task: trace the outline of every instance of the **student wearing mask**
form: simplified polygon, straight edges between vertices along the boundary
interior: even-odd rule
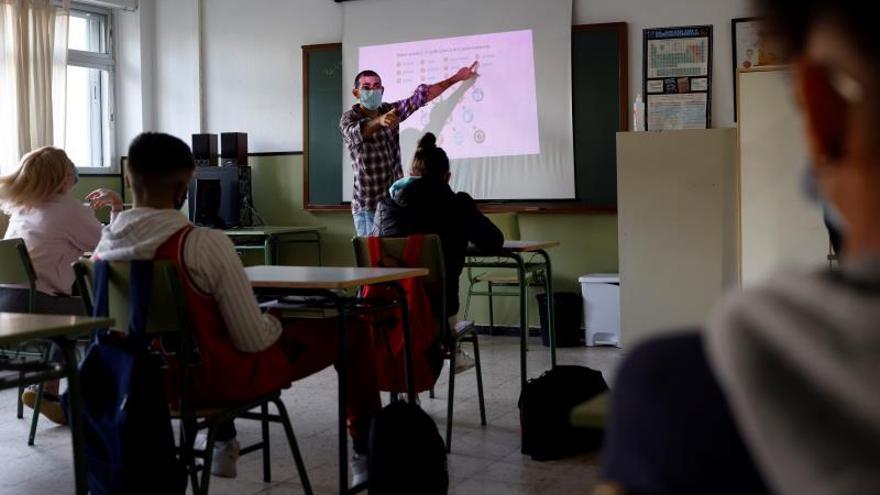
[[[841,232],[843,257],[839,270],[782,270],[756,286],[727,296],[709,321],[704,335],[662,339],[633,351],[618,375],[605,455],[604,475],[632,493],[761,493],[767,490],[784,495],[880,493],[880,290],[880,80],[880,32],[873,23],[875,4],[853,0],[758,0],[767,24],[766,38],[778,44],[792,67],[792,91],[805,117],[805,129],[812,157],[808,173],[815,177],[816,195],[833,227]]]
[[[77,168],[62,149],[51,147],[43,147],[30,152],[21,159],[18,169],[6,176],[0,178],[0,209],[9,216],[9,223],[3,239],[22,238],[28,250],[36,276],[36,293],[33,311],[37,313],[56,314],[82,314],[84,310],[81,298],[71,296],[75,277],[71,265],[86,252],[93,251],[100,238],[103,225],[97,219],[93,210],[109,206],[112,210],[111,220],[123,209],[122,199],[115,192],[105,189],[96,190],[88,194],[89,208],[69,193],[78,180]],[[13,312],[29,312],[29,292],[27,288],[0,286],[0,311]],[[58,397],[58,380],[45,383],[41,413],[54,422],[61,423],[63,418]],[[36,397],[36,387],[28,387],[21,398],[26,406],[33,408]]]
[[[342,115],[340,122],[342,137],[351,157],[354,174],[352,209],[357,235],[366,237],[372,231],[377,204],[386,196],[389,186],[403,175],[401,166],[399,124],[427,103],[436,98],[456,83],[476,77],[477,61],[469,67],[463,67],[454,76],[435,84],[418,86],[411,97],[391,103],[382,103],[384,89],[380,75],[371,70],[362,71],[355,78],[352,93],[359,102]]]

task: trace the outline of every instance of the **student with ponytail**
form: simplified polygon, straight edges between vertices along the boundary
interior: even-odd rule
[[[427,132],[420,140],[411,165],[410,176],[398,180],[390,187],[388,196],[379,203],[376,214],[373,235],[384,237],[398,237],[415,234],[436,234],[440,236],[445,259],[447,300],[447,317],[455,318],[459,310],[459,280],[463,269],[466,252],[469,242],[485,252],[500,250],[504,241],[502,232],[484,215],[480,212],[474,200],[465,192],[453,192],[449,185],[451,174],[449,160],[444,150],[436,146],[436,135]],[[457,359],[459,372],[472,366],[472,361],[462,354]]]

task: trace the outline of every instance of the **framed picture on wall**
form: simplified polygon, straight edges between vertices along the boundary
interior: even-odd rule
[[[750,69],[762,66],[774,66],[780,64],[781,58],[771,45],[762,37],[762,19],[752,17],[750,18],[738,18],[732,20],[732,50],[734,89],[734,108],[736,121],[738,70],[743,69]]]

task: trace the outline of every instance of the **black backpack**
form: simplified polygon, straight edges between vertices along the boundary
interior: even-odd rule
[[[397,400],[386,406],[373,420],[369,444],[368,468],[369,472],[369,495],[408,494],[417,493],[421,495],[444,495],[448,492],[449,478],[445,444],[432,418],[417,405]]]
[[[570,414],[574,407],[608,390],[608,387],[602,376],[601,372],[580,366],[557,366],[537,378],[528,380],[519,398],[520,419],[522,434],[522,454],[531,456],[533,460],[542,461],[557,459],[597,449],[602,445],[603,431],[597,428],[576,428],[571,425]]]

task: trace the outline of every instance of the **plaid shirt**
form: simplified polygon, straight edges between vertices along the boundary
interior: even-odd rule
[[[382,127],[369,138],[363,138],[362,128],[371,118],[363,113],[358,103],[350,110],[344,113],[340,121],[340,130],[353,162],[354,178],[352,202],[352,209],[355,213],[363,210],[375,211],[378,204],[387,194],[388,189],[394,181],[403,176],[400,153],[399,127],[391,128]],[[389,112],[392,108],[396,108],[398,117],[401,122],[427,103],[428,86],[423,84],[408,98],[391,103],[383,103],[378,109],[380,114]]]

